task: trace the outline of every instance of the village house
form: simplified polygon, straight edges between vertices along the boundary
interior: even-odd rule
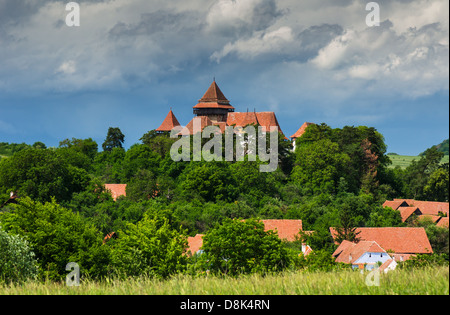
[[[449,208],[449,202],[443,202],[421,201],[410,199],[395,199],[392,201],[386,201],[383,203],[383,207],[389,207],[400,212],[402,218],[402,222],[408,222],[416,219],[418,220],[429,219],[434,222],[437,226],[449,228],[449,220],[448,216]]]
[[[430,243],[424,228],[420,227],[384,227],[380,228],[357,228],[355,232],[359,240],[358,243],[363,241],[376,242],[378,246],[387,252],[391,258],[397,262],[401,262],[410,259],[411,256],[419,254],[432,254],[433,250]],[[334,240],[337,234],[335,228],[330,228],[331,234]]]
[[[372,270],[377,267],[386,272],[395,268],[397,264],[393,258],[375,241],[361,241],[357,243],[344,240],[332,255],[332,256],[336,258],[336,262],[351,264],[353,269],[366,270]]]

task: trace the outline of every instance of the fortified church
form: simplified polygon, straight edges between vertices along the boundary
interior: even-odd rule
[[[264,126],[268,131],[272,127],[277,127],[282,134],[281,128],[274,112],[235,112],[235,108],[231,105],[229,100],[224,95],[215,81],[211,85],[203,96],[193,108],[193,112],[196,117],[189,122],[186,126],[192,136],[193,132],[194,120],[200,118],[201,124],[201,130],[208,126],[218,126],[224,133],[226,126],[240,127],[244,127],[250,124]],[[169,132],[176,127],[182,127],[171,109],[167,116],[159,128],[156,129],[157,132],[162,133]],[[291,138],[293,140],[302,135],[310,123],[306,123]]]

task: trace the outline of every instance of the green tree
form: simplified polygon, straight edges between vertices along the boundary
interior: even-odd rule
[[[38,267],[34,252],[32,252],[29,243],[25,240],[18,236],[9,235],[0,226],[0,284],[2,281],[6,283],[13,282],[22,282],[27,280],[36,278],[38,273]]]
[[[345,240],[352,242],[359,242],[358,234],[361,232],[356,232],[357,226],[358,217],[355,217],[355,208],[353,204],[348,204],[344,203],[338,211],[338,216],[339,220],[338,224],[335,229],[335,236],[334,238],[337,243],[340,243]]]
[[[187,238],[179,231],[172,229],[167,218],[157,214],[152,216],[147,212],[141,221],[136,224],[128,224],[124,230],[119,232],[119,238],[115,243],[112,252],[112,262],[119,275],[126,276],[138,277],[143,275],[161,277],[165,278],[184,271],[187,263],[186,258],[184,254],[187,247]]]
[[[84,154],[92,160],[94,159],[98,152],[98,144],[91,138],[86,139],[82,139],[72,138],[71,140],[67,139],[64,140],[59,143],[59,147],[62,148],[69,148],[82,153]]]
[[[292,254],[278,237],[276,233],[272,231],[265,231],[263,222],[252,219],[246,220],[234,219],[236,220],[227,219],[222,224],[211,230],[205,235],[202,249],[204,252],[201,256],[201,263],[204,269],[207,269],[216,274],[224,274],[233,276],[241,274],[276,272],[281,271],[289,267],[293,263],[294,259]]]
[[[191,200],[196,198],[207,202],[210,201],[233,201],[237,198],[238,194],[237,184],[230,170],[228,163],[224,162],[191,162],[188,167],[184,171],[184,175],[179,188],[186,199]]]
[[[350,160],[346,154],[340,152],[339,146],[328,139],[324,139],[316,141],[300,144],[296,151],[296,156],[295,165],[291,177],[294,182],[302,187],[311,194],[322,193],[322,192],[335,193],[340,179],[343,175],[343,171]]]
[[[156,132],[156,130],[152,130],[143,135],[140,140],[154,152],[155,152],[163,159],[170,151],[172,144],[178,140],[170,138],[169,133],[165,133],[161,134]]]
[[[103,150],[106,151],[112,151],[112,149],[117,148],[123,148],[123,145],[125,136],[124,135],[119,128],[115,127],[117,128],[110,127],[107,134],[106,138],[103,144],[102,145]]]
[[[127,186],[126,191],[127,197],[134,201],[138,201],[147,200],[156,197],[158,193],[158,188],[156,178],[152,172],[148,170],[143,169],[138,171],[136,175],[132,178]]]
[[[109,252],[107,247],[101,246],[103,237],[92,225],[86,223],[84,218],[59,205],[54,201],[43,204],[27,198],[21,198],[20,202],[9,212],[0,215],[0,223],[8,233],[20,236],[30,243],[37,258],[41,277],[59,281],[65,278],[66,272],[65,268],[68,263],[75,262],[80,265],[80,270],[83,275],[89,274],[93,278],[101,277],[106,275],[109,262]]]
[[[403,173],[404,189],[405,189],[404,193],[407,198],[418,199],[426,199],[426,195],[424,192],[425,186],[427,186],[429,180],[431,175],[438,169],[441,161],[444,154],[440,152],[434,147],[433,147],[425,151],[425,155],[421,157],[419,161],[413,161],[406,169]],[[431,190],[431,185],[429,189]]]
[[[89,182],[89,177],[86,171],[69,164],[57,153],[47,149],[26,149],[18,152],[13,156],[7,159],[0,161],[0,183],[1,191],[15,191],[39,201],[50,201],[53,196],[58,201],[65,201],[69,200],[74,192],[82,191]]]
[[[433,201],[448,202],[449,198],[449,170],[448,163],[444,166],[439,168],[432,173],[429,178],[427,184],[424,188],[424,194],[427,198],[427,200]]]

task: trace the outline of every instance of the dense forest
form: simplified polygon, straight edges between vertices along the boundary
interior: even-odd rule
[[[260,172],[260,161],[222,162],[174,162],[170,156],[170,149],[175,140],[151,130],[126,151],[123,147],[125,137],[119,128],[110,128],[101,147],[91,139],[66,139],[61,141],[58,148],[48,148],[41,141],[32,145],[0,143],[0,208],[0,246],[7,240],[23,252],[14,272],[0,263],[0,278],[19,279],[24,275],[59,280],[66,275],[65,267],[68,262],[79,262],[83,273],[95,279],[112,275],[137,276],[144,274],[166,277],[179,272],[224,271],[223,260],[212,256],[225,237],[244,235],[253,248],[266,248],[267,253],[249,257],[237,255],[243,261],[232,268],[228,263],[225,270],[231,273],[281,270],[289,266],[305,266],[308,262],[297,257],[301,241],[308,243],[316,253],[309,258],[328,262],[335,247],[328,227],[370,227],[403,226],[399,212],[381,206],[384,201],[399,198],[434,201],[448,201],[449,166],[440,164],[443,154],[435,147],[428,149],[421,158],[405,169],[389,168],[390,162],[383,136],[376,129],[364,126],[335,128],[323,124],[310,126],[302,137],[297,139],[296,152],[291,151],[292,143],[279,134],[278,153],[279,168],[273,173]],[[285,244],[270,233],[265,233],[259,222],[252,219],[301,219],[304,231],[313,231],[294,244]],[[186,237],[206,233],[205,248],[210,249],[206,258],[185,256]],[[436,252],[448,254],[448,232],[429,226],[427,232]],[[103,184],[127,183],[126,196],[114,200]],[[18,195],[18,204],[7,204],[11,191]],[[104,236],[113,232],[119,237],[103,244]],[[242,253],[250,251],[247,246]]]

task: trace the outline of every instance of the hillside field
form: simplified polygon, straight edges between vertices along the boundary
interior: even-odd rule
[[[412,162],[414,160],[418,161],[422,157],[418,156],[414,156],[394,155],[389,155],[390,160],[391,158],[392,163],[391,168],[396,168],[394,167],[399,166],[404,169],[405,168],[409,166]],[[445,155],[441,162],[442,163],[449,163],[449,156]]]

